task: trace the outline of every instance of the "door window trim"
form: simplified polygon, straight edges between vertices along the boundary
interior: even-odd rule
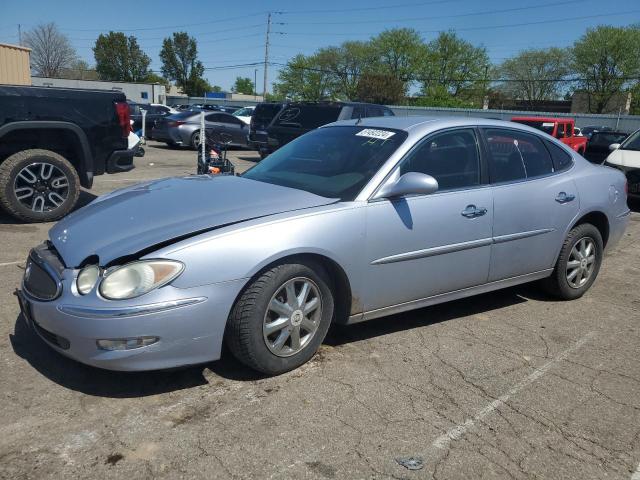
[[[476,185],[453,189],[439,190],[431,194],[425,195],[414,195],[402,197],[403,198],[413,198],[430,197],[436,195],[452,193],[473,190],[490,186],[488,168],[481,142],[479,128],[474,125],[467,125],[465,126],[448,127],[430,132],[415,143],[396,163],[389,172],[379,183],[366,201],[370,203],[390,200],[385,198],[373,199],[378,191],[396,174],[403,162],[426,142],[438,135],[459,130],[471,130],[475,138],[476,148],[479,164],[480,182]]]
[[[514,180],[509,180],[501,182],[493,182],[491,179],[490,172],[487,170],[488,178],[488,184],[492,186],[499,186],[523,183],[548,178],[552,176],[561,175],[570,171],[574,168],[575,162],[573,155],[569,154],[571,158],[571,166],[565,169],[556,171],[551,154],[545,143],[547,140],[541,136],[534,133],[507,126],[479,125],[481,126],[477,126],[486,154],[486,162],[487,168],[490,154],[486,132],[487,129],[497,129],[514,131],[523,134],[537,137],[542,143],[552,163],[554,170],[550,173],[533,177],[526,177],[522,179]]]

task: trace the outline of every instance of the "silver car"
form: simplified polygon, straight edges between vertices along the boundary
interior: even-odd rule
[[[90,365],[115,370],[150,370],[207,362],[220,358],[223,340],[240,361],[267,374],[278,374],[300,366],[314,355],[332,322],[353,323],[537,280],[552,294],[563,299],[578,299],[594,283],[605,252],[619,241],[629,220],[624,174],[611,168],[592,164],[550,136],[523,125],[490,120],[457,118],[445,119],[387,117],[337,122],[303,135],[240,176],[191,176],[152,181],[104,195],[52,227],[48,241],[30,252],[19,298],[25,318],[48,344],[61,353]]]
[[[184,146],[195,148],[200,144],[200,111],[188,111],[175,114],[156,121],[151,133],[153,140],[164,142],[171,146]],[[208,135],[224,133],[231,146],[242,147],[247,147],[247,136],[249,132],[249,126],[239,118],[229,113],[205,111],[205,128]]]

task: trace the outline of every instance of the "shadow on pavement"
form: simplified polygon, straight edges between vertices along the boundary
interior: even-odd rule
[[[360,341],[411,329],[439,323],[461,317],[482,313],[489,313],[494,310],[517,304],[526,302],[530,299],[544,300],[549,298],[535,292],[536,286],[521,286],[507,289],[444,303],[420,309],[376,319],[352,325],[344,326],[337,325],[331,328],[324,343],[334,346]]]
[[[20,314],[16,320],[14,332],[10,337],[10,342],[15,353],[24,359],[40,373],[52,381],[66,388],[89,395],[114,398],[124,398],[141,397],[186,389],[207,384],[208,382],[204,375],[205,368],[224,378],[243,381],[257,380],[264,377],[240,364],[229,354],[224,355],[224,360],[209,364],[170,370],[146,372],[121,372],[105,370],[85,365],[61,355],[46,344],[26,323]]]
[[[14,352],[50,380],[66,388],[90,395],[115,398],[141,397],[181,390],[209,384],[204,372],[208,370],[225,379],[239,381],[255,381],[266,377],[240,364],[225,348],[221,360],[207,364],[171,370],[147,372],[119,372],[104,370],[82,364],[59,354],[45,343],[26,323],[20,314],[16,319],[14,333],[9,337]],[[438,323],[459,317],[488,312],[532,299],[535,288],[525,286],[473,297],[374,320],[351,326],[336,326],[331,329],[324,343],[334,346],[355,342]]]

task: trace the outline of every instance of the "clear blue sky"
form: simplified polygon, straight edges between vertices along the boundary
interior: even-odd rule
[[[18,23],[25,31],[39,23],[53,21],[69,38],[81,57],[93,65],[92,48],[98,33],[117,30],[136,35],[142,47],[152,59],[151,67],[158,72],[160,68],[158,54],[164,37],[175,31],[186,31],[197,39],[200,58],[207,68],[206,75],[211,83],[229,90],[236,76],[254,77],[254,69],[258,69],[258,91],[262,90],[262,66],[229,67],[234,65],[259,62],[264,59],[266,11],[281,12],[273,15],[271,61],[282,63],[297,53],[309,54],[319,47],[339,44],[346,40],[364,40],[388,28],[411,27],[420,31],[426,41],[436,37],[438,31],[452,29],[469,42],[486,47],[492,60],[498,62],[528,47],[570,46],[589,27],[601,24],[624,25],[640,22],[640,0],[567,0],[554,2],[550,0],[326,0],[310,2],[287,0],[245,0],[241,1],[167,0],[121,2],[86,0],[0,0],[0,42],[17,43]],[[269,83],[277,78],[277,67],[270,67]]]

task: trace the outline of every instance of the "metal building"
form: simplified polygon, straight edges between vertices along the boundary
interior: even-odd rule
[[[20,46],[0,43],[0,84],[25,85],[31,85],[30,66],[30,53],[31,49]]]
[[[164,104],[166,101],[166,89],[164,85],[147,83],[135,83],[111,81],[65,79],[33,76],[30,81],[34,86],[55,87],[66,88],[119,91],[125,94],[128,100],[138,103],[146,104],[151,103],[159,103]]]

